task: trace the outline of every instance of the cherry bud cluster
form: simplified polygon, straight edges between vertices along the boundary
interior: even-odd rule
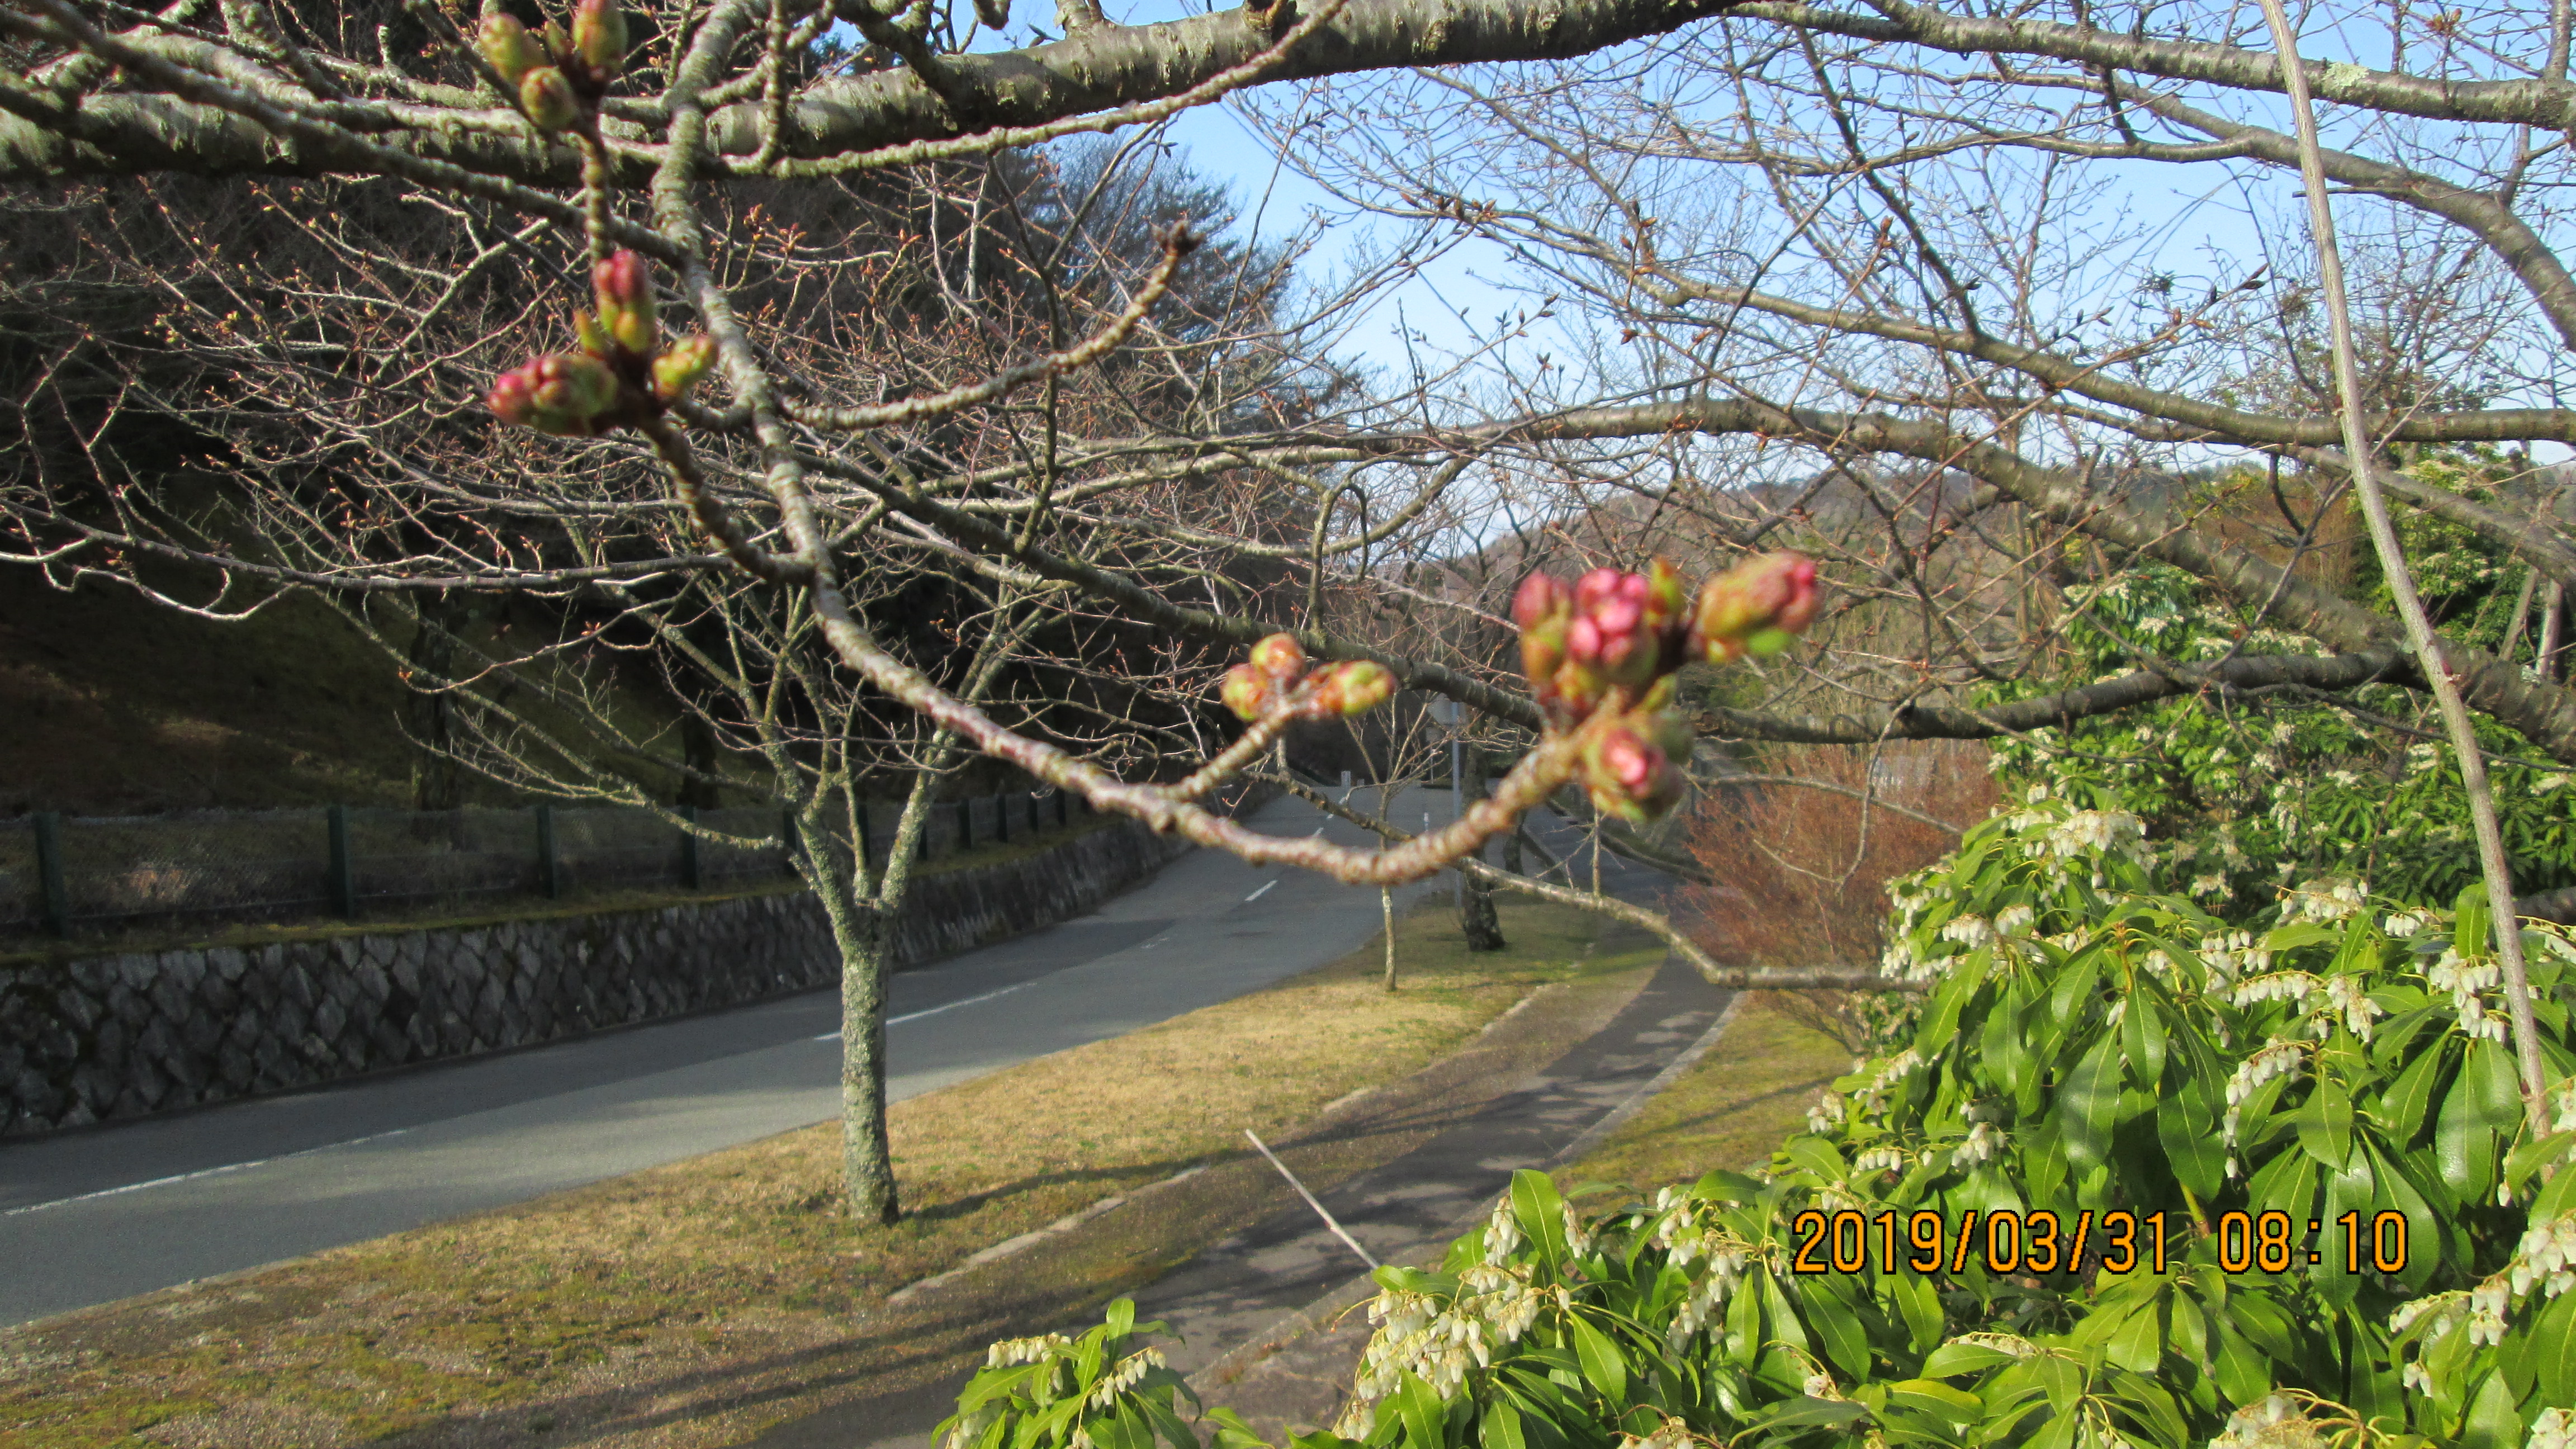
[[[1695,659],[1719,664],[1781,652],[1812,621],[1817,603],[1815,565],[1800,554],[1782,552],[1757,556],[1706,582],[1694,599],[1671,564],[1657,558],[1643,574],[1595,568],[1570,587],[1550,575],[1534,572],[1520,587],[1513,604],[1524,669],[1553,734],[1581,736],[1583,777],[1597,809],[1640,822],[1668,811],[1683,793],[1680,763],[1690,756],[1692,733],[1671,711],[1673,673]]]
[[[615,78],[629,49],[628,27],[619,0],[575,0],[568,29],[550,20],[536,33],[505,14],[492,14],[483,20],[477,34],[477,48],[502,79],[514,89],[520,110],[540,129],[551,132],[571,130],[591,115]]]
[[[598,436],[655,416],[683,396],[717,361],[714,342],[702,334],[662,346],[649,267],[637,253],[620,250],[592,267],[597,313],[576,311],[574,320],[582,351],[541,356],[500,377],[489,394],[488,405],[504,421],[553,435]]]
[[[1396,686],[1392,673],[1372,660],[1338,661],[1310,671],[1306,655],[1294,637],[1283,633],[1271,635],[1254,646],[1246,663],[1234,666],[1223,679],[1220,698],[1238,717],[1248,722],[1275,715],[1314,718],[1357,716],[1391,699]]]

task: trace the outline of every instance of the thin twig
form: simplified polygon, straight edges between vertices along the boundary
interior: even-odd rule
[[[2329,321],[2344,448],[2372,539],[2413,652],[2444,719],[2469,802],[2488,899],[2497,915],[2496,942],[2526,1102],[2534,1130],[2542,1123],[2547,1077],[2535,1021],[2510,869],[2484,761],[2467,709],[2420,599],[2389,513],[2363,412],[2364,403],[2342,267],[2304,65],[2298,59],[2296,34],[2281,0],[2263,0],[2295,126],[2305,193],[2320,266],[2319,278]]]
[[[1272,1164],[1322,1220],[1326,1226],[1373,1270],[1382,1265],[1349,1234],[1285,1164],[1273,1153],[1251,1129],[1245,1129],[1245,1135],[1262,1154]]]

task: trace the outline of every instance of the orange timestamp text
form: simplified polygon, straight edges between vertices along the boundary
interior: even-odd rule
[[[1961,1211],[1957,1216],[1928,1209],[1913,1212],[1807,1209],[1790,1219],[1796,1246],[1789,1266],[1796,1274],[1892,1274],[1904,1268],[1921,1274],[1965,1272],[1972,1261],[1988,1273],[2076,1271],[2087,1263],[2088,1249],[2106,1274],[2163,1273],[2188,1221],[2178,1214],[2086,1209],[2068,1217],[2049,1210]],[[2222,1271],[2281,1273],[2302,1265],[2321,1266],[2336,1258],[2347,1273],[2404,1271],[2409,1221],[2401,1211],[2347,1212],[2329,1222],[2309,1218],[2303,1235],[2287,1211],[2225,1212],[2210,1227]]]

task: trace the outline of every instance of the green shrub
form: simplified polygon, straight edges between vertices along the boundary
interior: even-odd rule
[[[1341,1435],[1308,1436],[1305,1447],[1885,1444],[2074,1446],[2388,1442],[2488,1449],[2567,1442],[2576,1376],[2576,1170],[2576,1055],[2559,989],[2576,947],[2558,930],[2528,931],[2557,1121],[2528,1132],[2498,1006],[2491,916],[2474,887],[2448,911],[2373,900],[2351,881],[2310,882],[2259,932],[2221,920],[2151,875],[2135,818],[2042,799],[1975,828],[1945,865],[1900,883],[1889,964],[1933,983],[1918,1011],[1831,1093],[1761,1173],[1727,1173],[1588,1215],[1562,1201],[1544,1176],[1524,1172],[1484,1233],[1459,1240],[1437,1272],[1382,1270],[1375,1334]],[[1937,1267],[1917,1272],[1917,1221],[1932,1225]]]

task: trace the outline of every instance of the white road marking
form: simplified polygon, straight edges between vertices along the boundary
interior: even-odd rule
[[[183,1173],[1,1211],[0,1218],[8,1217],[221,1175],[401,1135],[410,1130],[406,1128],[368,1135],[276,1156]]]
[[[892,1027],[951,1010],[991,1000],[1018,990],[1030,983],[1024,982],[939,1006],[909,1013],[888,1019],[886,1026]],[[842,1039],[842,1031],[835,1031],[811,1038],[816,1041],[829,1041]]]
[[[1272,889],[1280,882],[1276,878],[1257,889],[1245,898],[1247,903],[1258,900]]]

